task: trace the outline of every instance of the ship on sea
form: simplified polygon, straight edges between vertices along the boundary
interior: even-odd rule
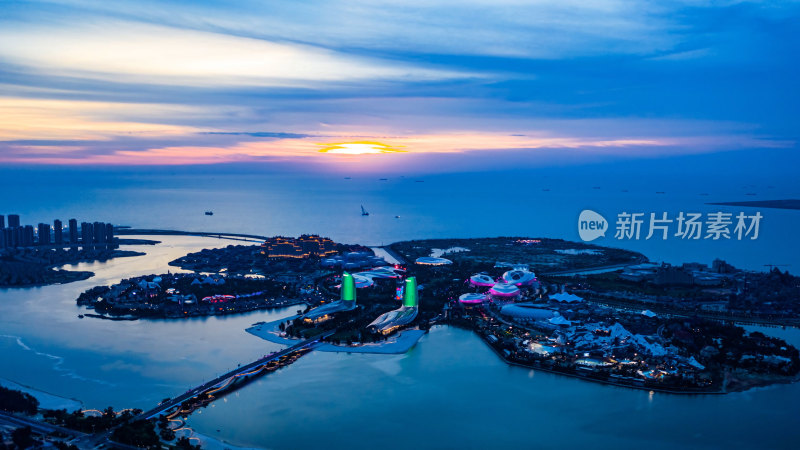
[[[369,216],[369,212],[367,212],[364,208],[362,204],[361,206],[361,211],[362,211],[361,215],[364,216]]]
[[[213,211],[205,211],[205,215],[210,216],[212,216],[214,214]]]

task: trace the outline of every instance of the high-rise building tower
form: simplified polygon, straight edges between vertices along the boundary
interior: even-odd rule
[[[86,222],[81,222],[81,239],[82,245],[84,249],[88,249],[93,248],[93,240],[94,235],[93,230],[93,224]]]
[[[403,298],[403,306],[408,307],[418,307],[418,290],[416,281],[416,277],[410,277],[405,280],[405,286]]]
[[[109,223],[105,223],[105,242],[110,243],[108,244],[113,244],[114,240],[114,229],[113,224]]]
[[[73,218],[74,219],[69,219],[69,240],[71,246],[77,246],[78,242],[78,235],[79,237],[77,220]]]
[[[5,217],[4,215],[0,215],[0,229],[6,228],[5,227]]]
[[[38,242],[39,245],[50,245],[51,239],[51,235],[50,231],[51,229],[49,224],[39,223],[37,228]]]
[[[101,222],[93,222],[93,239],[96,244],[105,242],[104,236],[105,238],[105,224]]]
[[[355,281],[352,275],[345,271],[342,276],[341,293],[341,300],[344,302],[350,302],[354,305],[356,301],[356,292]]]
[[[8,226],[9,228],[20,227],[20,219],[19,215],[14,214],[10,214],[9,216],[8,214]]]
[[[34,245],[34,229],[32,225],[26,225],[22,230],[22,247],[30,247]]]
[[[63,224],[61,220],[55,218],[53,227],[54,237],[54,243],[57,245],[63,245]]]

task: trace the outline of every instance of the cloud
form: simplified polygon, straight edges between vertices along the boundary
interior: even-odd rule
[[[46,24],[19,23],[0,27],[0,42],[10,43],[0,47],[0,60],[42,72],[92,79],[158,84],[179,84],[199,86],[217,86],[290,87],[313,86],[323,83],[355,83],[369,80],[396,81],[431,80],[465,77],[461,73],[432,69],[373,58],[349,55],[323,48],[289,42],[275,42],[226,34],[123,21],[84,22],[66,21]]]

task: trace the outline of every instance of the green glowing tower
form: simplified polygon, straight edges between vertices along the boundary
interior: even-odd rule
[[[403,306],[408,307],[418,307],[418,296],[416,278],[414,277],[410,277],[405,280],[405,285],[403,297]]]
[[[353,302],[355,305],[356,297],[356,292],[355,281],[352,275],[346,272],[344,272],[342,276],[341,293],[341,300],[345,302]]]

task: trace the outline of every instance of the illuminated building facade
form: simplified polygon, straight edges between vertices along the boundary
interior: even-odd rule
[[[323,305],[313,309],[301,317],[305,322],[316,323],[322,322],[329,319],[333,314],[345,311],[350,311],[356,308],[356,287],[355,280],[351,274],[344,272],[342,276],[342,282],[340,290],[340,300]]]
[[[418,288],[415,277],[410,277],[405,280],[405,285],[403,295],[403,306],[395,310],[390,311],[381,315],[368,325],[368,329],[374,333],[390,334],[397,329],[412,322],[416,317],[418,313]]]
[[[270,259],[304,259],[312,256],[327,256],[336,253],[335,244],[331,239],[314,235],[303,235],[298,238],[276,237],[271,238],[262,244],[264,248],[263,253]]]

